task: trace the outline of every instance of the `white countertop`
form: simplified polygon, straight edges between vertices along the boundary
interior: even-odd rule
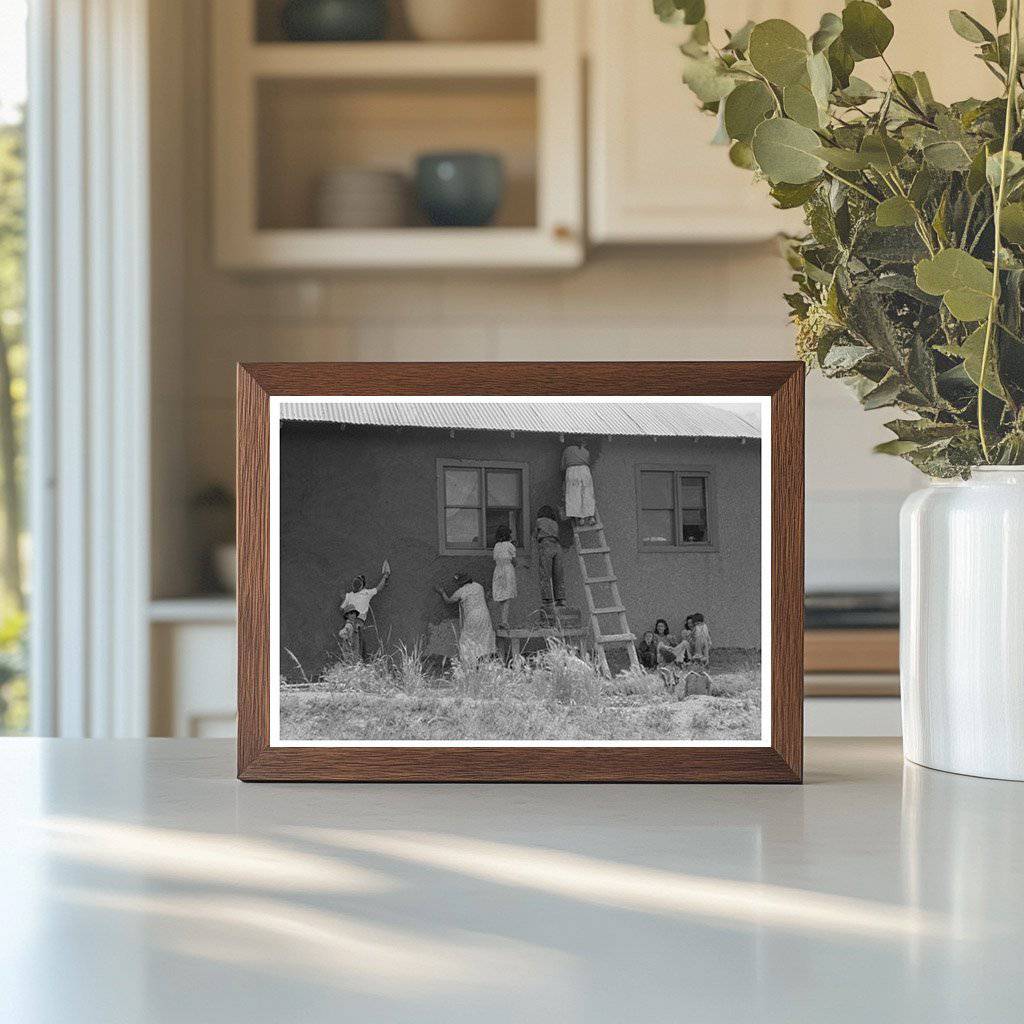
[[[1024,1002],[1024,785],[945,775],[902,763],[897,740],[810,740],[805,786],[247,785],[236,783],[231,742],[158,740],[136,742],[0,740],[0,1022],[14,1024],[297,1022],[680,1022],[1005,1022],[1019,1018]]]

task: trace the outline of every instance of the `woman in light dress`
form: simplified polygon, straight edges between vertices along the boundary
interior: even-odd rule
[[[495,532],[495,544],[493,550],[494,568],[492,582],[492,598],[499,608],[500,629],[509,629],[509,615],[510,603],[517,595],[516,560],[516,547],[512,541],[511,528],[506,525],[499,525]]]
[[[464,573],[458,573],[452,581],[453,591],[450,595],[440,586],[434,588],[447,604],[460,604],[461,626],[459,639],[460,657],[465,666],[474,667],[483,659],[493,657],[496,652],[496,639],[483,586]]]
[[[565,517],[577,519],[582,524],[594,523],[596,513],[594,487],[590,467],[590,454],[585,442],[581,440],[576,440],[564,448],[561,461],[561,466],[564,478]]]

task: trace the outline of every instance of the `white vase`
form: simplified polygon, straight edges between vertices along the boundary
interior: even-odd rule
[[[901,512],[901,596],[900,661],[904,751],[907,758],[924,766],[964,774],[1024,781],[1024,467],[985,467],[976,469],[970,480],[938,481],[908,497]]]

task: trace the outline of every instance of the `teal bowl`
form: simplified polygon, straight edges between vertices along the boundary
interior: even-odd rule
[[[288,40],[306,42],[370,41],[382,39],[387,27],[387,0],[288,0],[281,12],[281,21],[284,34]]]
[[[418,202],[432,225],[442,227],[480,227],[491,223],[503,199],[505,181],[503,161],[499,155],[479,152],[438,152],[421,155],[417,160],[415,180]]]

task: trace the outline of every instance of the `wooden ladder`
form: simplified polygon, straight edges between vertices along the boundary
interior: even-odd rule
[[[573,521],[573,537],[590,615],[596,653],[600,670],[606,676],[610,675],[605,647],[627,647],[631,668],[640,669],[635,643],[636,638],[629,627],[602,522],[596,516],[593,524],[583,525]],[[587,559],[603,559],[603,564],[593,576]],[[612,632],[604,632],[601,622],[614,618],[615,624]],[[595,599],[594,587],[602,588],[603,599]],[[584,543],[584,535],[588,537],[588,547]]]

